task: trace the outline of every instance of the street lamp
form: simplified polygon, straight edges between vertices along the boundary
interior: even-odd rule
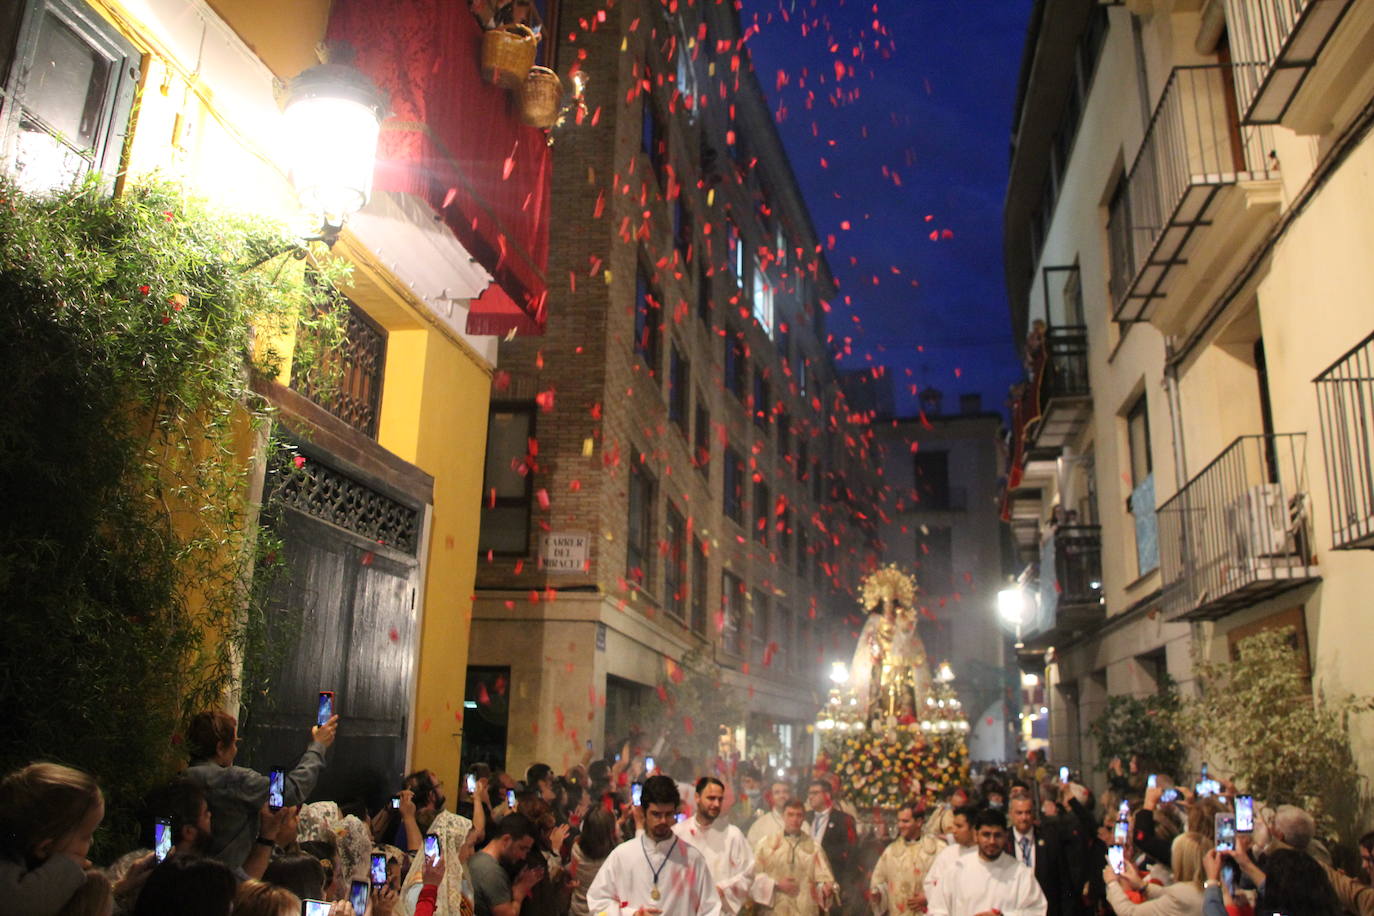
[[[1003,620],[1015,628],[1016,636],[1016,648],[1020,649],[1023,645],[1022,638],[1022,627],[1025,622],[1027,607],[1027,595],[1020,586],[1011,586],[998,592],[998,611]]]
[[[841,661],[836,661],[832,663],[829,676],[831,681],[838,685],[846,683],[849,678],[849,673],[845,664]]]
[[[289,175],[302,207],[320,220],[320,239],[332,246],[348,217],[367,203],[371,190],[381,123],[388,101],[365,74],[350,65],[325,63],[309,68],[291,80],[283,107],[285,135],[289,159]]]

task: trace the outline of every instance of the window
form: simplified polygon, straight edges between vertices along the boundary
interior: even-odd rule
[[[137,83],[140,56],[134,46],[80,0],[33,0],[19,17],[24,4],[9,3],[0,16],[0,79],[10,76],[0,95],[0,159],[13,171],[21,187],[36,193],[68,184],[91,170],[113,175],[118,169]]]
[[[776,525],[778,534],[777,541],[779,558],[784,563],[790,563],[791,559],[793,524],[793,511],[789,506],[778,518]]]
[[[814,502],[819,503],[823,501],[824,497],[824,479],[825,475],[821,461],[817,458],[813,464],[811,470],[812,498]]]
[[[687,360],[675,344],[671,349],[669,375],[668,413],[670,421],[677,425],[685,437],[689,420],[690,378],[690,368]]]
[[[507,556],[524,556],[528,554],[533,487],[530,471],[529,442],[535,437],[535,411],[533,403],[494,403],[490,407],[478,549],[480,553]]]
[[[699,396],[695,411],[695,418],[693,452],[693,462],[698,469],[705,472],[709,465],[711,447],[710,424],[710,413]]]
[[[651,285],[648,273],[642,261],[638,266],[636,285],[634,351],[642,357],[651,374],[656,375],[659,370],[662,326],[661,315],[661,299]]]
[[[753,264],[752,279],[752,305],[754,317],[770,337],[774,335],[775,304],[774,295],[775,287],[767,272],[759,261],[755,260]]]
[[[797,361],[795,369],[795,375],[797,382],[799,397],[805,400],[808,396],[809,374],[809,362],[805,356],[799,352],[797,356]]]
[[[713,326],[713,314],[710,268],[705,257],[698,257],[697,262],[697,273],[698,277],[697,290],[697,316],[709,332]]]
[[[771,408],[771,387],[763,371],[756,369],[753,376],[753,387],[752,410],[755,425],[761,428],[766,426]]]
[[[743,460],[735,449],[727,447],[724,454],[723,512],[727,517],[739,524],[743,524],[743,492],[745,471]]]
[[[737,398],[744,399],[747,370],[747,358],[744,344],[738,334],[727,333],[725,340],[724,381],[727,390]]]
[[[722,611],[721,642],[722,650],[736,656],[743,656],[745,644],[744,607],[744,585],[741,579],[728,571],[722,571]]]
[[[1132,490],[1128,502],[1128,508],[1134,519],[1138,574],[1142,576],[1159,566],[1158,531],[1153,473],[1147,398],[1143,393],[1127,411],[1126,421]]]
[[[635,463],[631,465],[629,481],[627,553],[627,575],[631,582],[643,589],[648,589],[652,581],[652,515],[656,486],[654,479],[641,464]]]
[[[752,592],[753,616],[752,638],[753,648],[752,655],[762,666],[771,661],[772,652],[767,648],[773,640],[773,625],[770,599],[766,593],[757,589]]]
[[[795,472],[797,480],[801,482],[806,480],[809,469],[809,441],[806,437],[805,428],[798,436],[799,441],[795,461]]]
[[[914,486],[917,509],[933,510],[943,510],[951,508],[948,461],[948,453],[944,451],[928,451],[922,450],[913,455],[914,475]]]
[[[809,537],[807,532],[805,518],[803,523],[796,528],[797,550],[797,568],[799,575],[804,578],[807,567],[809,550]]]
[[[1146,396],[1142,394],[1130,407],[1127,414],[1128,444],[1131,467],[1131,481],[1133,487],[1139,487],[1152,472],[1152,458]]]
[[[727,241],[730,265],[736,284],[739,288],[743,289],[745,278],[745,255],[744,246],[739,229],[732,215],[728,215],[726,219],[727,233]]]
[[[692,551],[693,559],[691,590],[691,618],[690,625],[693,632],[705,636],[707,624],[707,601],[708,557],[705,544],[701,540],[693,539]]]
[[[664,587],[665,597],[664,604],[668,612],[675,620],[686,623],[686,591],[687,537],[685,520],[673,505],[669,504],[666,511],[666,521],[665,530],[667,551],[665,561]]]
[[[681,192],[673,201],[673,235],[675,244],[685,263],[688,259],[694,237],[692,215]]]
[[[777,445],[778,455],[785,461],[794,460],[792,453],[792,436],[790,416],[784,412],[779,412],[776,419]]]
[[[949,595],[953,589],[952,544],[952,532],[950,527],[925,525],[916,528],[916,559],[918,582],[925,593],[934,596]]]
[[[765,546],[769,545],[769,524],[772,505],[769,487],[766,483],[759,481],[754,483],[753,496],[754,524],[754,539],[759,543]]]
[[[664,123],[659,113],[657,104],[651,92],[644,92],[643,97],[643,117],[641,139],[641,150],[648,158],[653,172],[658,179],[661,187],[666,187],[665,178],[665,167],[667,163],[667,135]],[[653,73],[646,67],[646,77],[653,86]]]
[[[377,438],[383,376],[386,359],[387,331],[347,298],[341,298],[337,306],[346,310],[345,326],[346,330],[342,346],[323,352],[319,374],[315,371],[299,371],[305,364],[294,365],[290,387],[369,438]],[[302,324],[297,330],[298,340],[317,333]],[[320,374],[335,378],[335,383],[327,385],[320,384]]]

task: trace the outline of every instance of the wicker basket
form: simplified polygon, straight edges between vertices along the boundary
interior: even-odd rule
[[[546,129],[552,127],[556,121],[561,108],[564,88],[560,78],[552,69],[536,65],[529,70],[520,89],[521,117],[524,123],[531,126]]]
[[[481,63],[483,76],[488,82],[512,90],[519,90],[535,60],[537,38],[531,29],[521,23],[485,31],[483,38]]]

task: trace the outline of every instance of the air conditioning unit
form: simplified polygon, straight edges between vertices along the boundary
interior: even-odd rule
[[[1294,551],[1287,535],[1288,511],[1282,488],[1278,485],[1265,483],[1250,487],[1226,509],[1226,524],[1233,547],[1233,564],[1242,567],[1253,567],[1257,559],[1287,556]]]

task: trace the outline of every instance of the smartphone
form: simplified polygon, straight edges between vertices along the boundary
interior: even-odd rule
[[[172,829],[170,820],[166,818],[158,818],[154,825],[154,849],[156,861],[160,863],[166,859],[172,849]]]
[[[1114,872],[1118,874],[1122,873],[1124,866],[1124,848],[1122,844],[1113,845],[1108,848],[1108,861]]]
[[[1218,813],[1215,817],[1215,848],[1219,851],[1235,850],[1236,820],[1234,815]]]
[[[1147,788],[1157,788],[1157,774],[1149,774],[1147,781]]]
[[[1209,770],[1207,762],[1202,762],[1200,770],[1201,779],[1205,781],[1208,777]]]
[[[1129,822],[1125,820],[1118,820],[1115,826],[1113,838],[1113,842],[1117,845],[1124,846],[1127,842],[1129,838]]]
[[[400,799],[399,795],[393,795],[391,798],[390,807],[393,809],[399,809],[400,803]]]
[[[1253,795],[1237,795],[1235,801],[1235,807],[1236,829],[1237,833],[1252,833],[1254,824],[1254,808]]]
[[[593,750],[593,743],[592,739],[587,739],[585,743],[586,748],[589,752]]]
[[[385,854],[381,853],[371,853],[370,878],[372,885],[382,885],[387,883],[387,862]]]
[[[651,756],[645,757],[645,772],[652,774],[655,769],[655,759]]]
[[[319,697],[317,719],[317,725],[321,726],[325,725],[334,714],[334,701],[335,695],[333,691],[319,691]]]
[[[273,810],[278,810],[284,807],[284,769],[280,767],[274,767],[269,770],[269,780],[268,807]]]
[[[469,794],[475,793],[477,788],[477,779],[475,774],[469,773],[466,778],[466,787]]]
[[[302,916],[328,916],[333,905],[327,901],[309,899],[304,899],[302,902]]]
[[[349,899],[357,916],[364,914],[367,907],[369,896],[369,883],[355,880],[351,882]]]
[[[1177,800],[1179,796],[1179,792],[1177,788],[1170,787],[1162,792],[1160,799],[1160,803],[1171,803]]]
[[[516,803],[516,794],[514,789],[508,789],[506,793],[506,803],[508,808],[514,810]]]
[[[425,836],[424,845],[424,852],[431,865],[437,865],[441,857],[439,837],[434,834],[429,834]]]
[[[1129,800],[1124,799],[1119,803],[1118,814],[1120,820],[1125,820],[1129,818],[1130,808]]]
[[[642,789],[642,783],[634,783],[631,787],[631,802],[633,806],[638,807],[641,805]]]
[[[1059,782],[1062,784],[1067,784],[1070,780],[1070,768],[1067,766],[1061,766],[1059,769]]]

